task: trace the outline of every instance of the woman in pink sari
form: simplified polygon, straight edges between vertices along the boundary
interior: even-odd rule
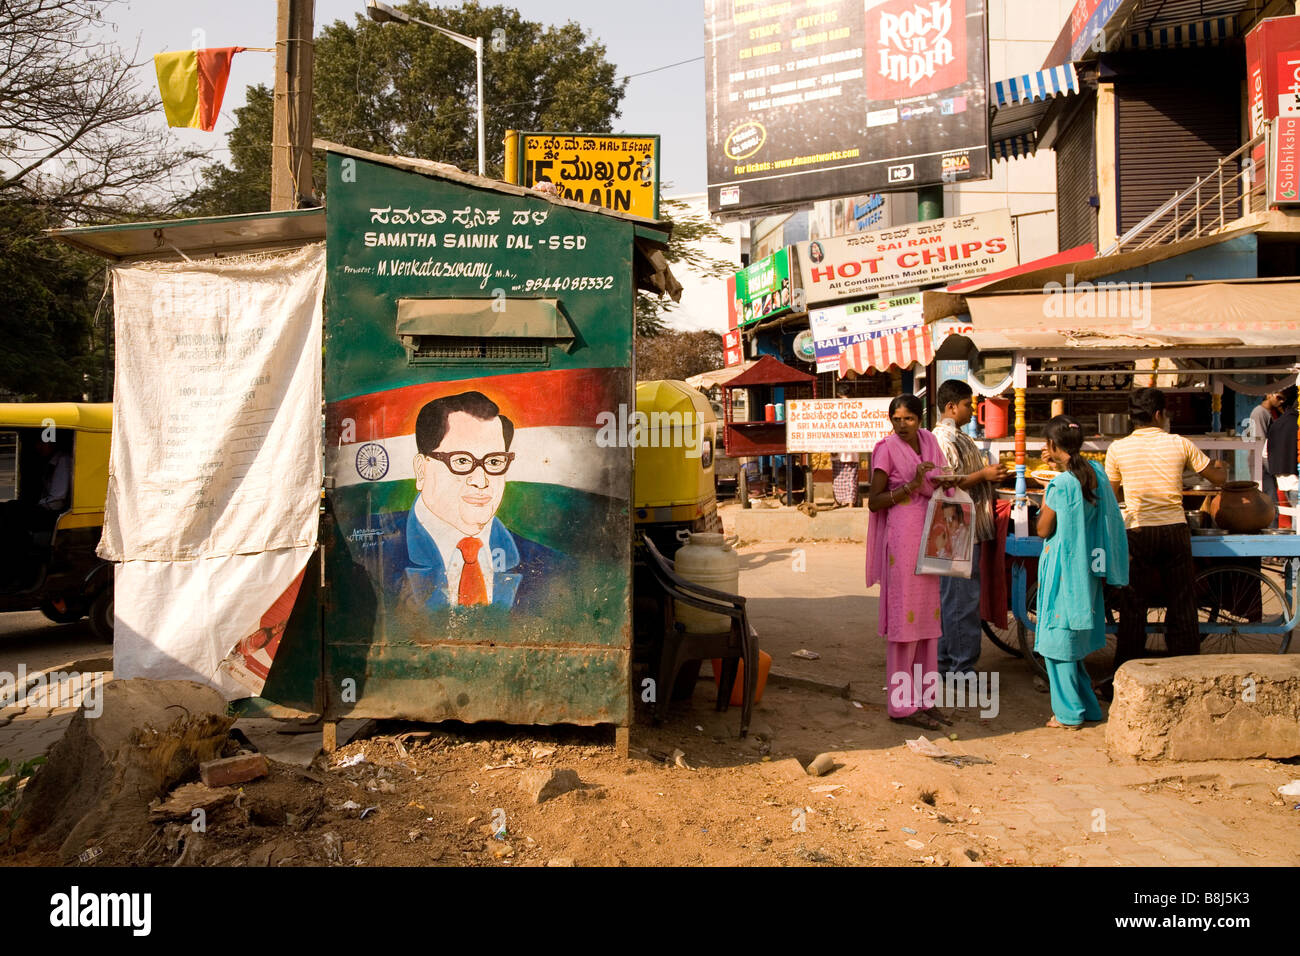
[[[888,712],[891,719],[936,731],[951,720],[923,697],[923,690],[942,686],[937,670],[938,639],[941,633],[939,577],[915,573],[928,502],[936,489],[952,481],[932,478],[928,473],[947,464],[937,440],[930,431],[920,427],[923,406],[914,395],[899,395],[889,405],[889,416],[895,433],[876,444],[871,459],[872,477],[867,503],[871,515],[868,535],[866,581],[868,587],[880,583],[878,633],[887,639]]]

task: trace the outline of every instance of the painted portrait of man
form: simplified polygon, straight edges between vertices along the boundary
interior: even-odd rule
[[[387,542],[386,583],[390,598],[415,607],[434,608],[486,606],[517,610],[535,605],[545,584],[568,561],[564,555],[512,533],[497,516],[516,455],[510,449],[515,427],[490,398],[476,390],[431,400],[419,411],[415,431],[417,453],[413,462],[417,499],[407,515],[398,517],[398,533]]]

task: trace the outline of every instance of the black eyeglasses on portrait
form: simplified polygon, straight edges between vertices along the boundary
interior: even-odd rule
[[[506,473],[516,454],[511,452],[490,453],[481,459],[466,451],[426,453],[426,457],[438,460],[445,464],[451,473],[460,476],[468,475],[481,466],[487,475],[498,476]]]

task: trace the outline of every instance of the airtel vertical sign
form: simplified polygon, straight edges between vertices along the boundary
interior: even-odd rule
[[[710,210],[738,218],[752,210],[868,192],[912,190],[919,186],[989,178],[985,0],[748,0],[706,0],[706,108]]]
[[[1266,18],[1246,35],[1247,89],[1252,139],[1264,131],[1266,122],[1285,116],[1300,115],[1300,16]],[[1264,169],[1266,147],[1262,143],[1251,151],[1257,169]]]

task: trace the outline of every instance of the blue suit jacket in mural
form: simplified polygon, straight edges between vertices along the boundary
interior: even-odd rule
[[[492,605],[506,609],[534,610],[545,597],[548,588],[572,572],[572,562],[569,557],[537,543],[514,535],[499,519],[493,517],[488,542],[493,558]],[[402,515],[394,515],[395,532],[386,539],[385,581],[386,597],[390,602],[402,602],[431,609],[447,609],[447,576],[441,555],[433,539],[412,510]]]

